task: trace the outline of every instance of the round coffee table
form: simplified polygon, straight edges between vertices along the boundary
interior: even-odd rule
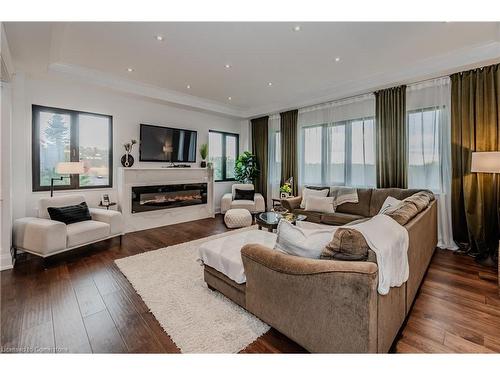
[[[291,213],[285,213],[283,214],[275,212],[265,212],[257,215],[256,220],[259,229],[266,228],[269,232],[273,232],[277,228],[278,224],[281,219],[286,220],[294,224],[298,221],[303,221],[308,217],[305,215],[298,215]]]

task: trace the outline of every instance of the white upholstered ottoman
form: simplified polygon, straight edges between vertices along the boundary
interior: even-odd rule
[[[224,217],[224,222],[228,228],[239,228],[251,226],[253,221],[251,213],[246,209],[229,209],[226,213]]]
[[[275,246],[277,235],[266,231],[256,230],[250,230],[225,236],[203,243],[199,248],[199,256],[205,266],[209,266],[218,271],[236,283],[241,284],[246,282],[243,264],[241,256],[241,248],[245,245],[251,243],[257,243],[272,248]]]

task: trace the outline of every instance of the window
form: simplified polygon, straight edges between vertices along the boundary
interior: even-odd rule
[[[442,191],[441,182],[440,141],[441,114],[442,109],[436,107],[410,111],[407,113],[408,139],[408,186],[413,187],[422,187],[437,192]]]
[[[83,161],[85,173],[78,175],[72,175],[68,178],[54,181],[54,189],[61,190],[112,187],[112,116],[32,105],[32,123],[33,141],[32,145],[33,191],[44,191],[50,189],[51,179],[61,177],[56,171],[57,164],[61,162],[70,162]]]
[[[301,128],[303,140],[302,145],[302,183],[306,185],[318,185],[375,186],[376,182],[375,161],[375,145],[374,118],[363,118]]]
[[[238,156],[239,144],[239,136],[236,134],[209,130],[209,161],[213,162],[214,172],[214,177],[215,181],[233,181],[235,176],[234,171],[235,163]]]

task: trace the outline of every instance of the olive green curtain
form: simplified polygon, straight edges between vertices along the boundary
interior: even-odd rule
[[[297,185],[298,177],[297,146],[297,128],[298,110],[291,110],[280,114],[281,151],[281,185],[292,176],[293,178],[292,195],[297,195],[298,189]]]
[[[259,170],[259,174],[254,183],[256,192],[260,192],[266,200],[267,194],[268,166],[268,122],[269,116],[263,117],[251,120],[252,148],[252,153],[256,156],[257,166]]]
[[[382,188],[387,188],[392,187],[403,188],[407,188],[407,162],[406,121],[406,87],[404,85],[375,92],[376,100],[376,142],[377,156],[376,161],[377,187]]]
[[[471,155],[473,151],[499,151],[500,127],[499,123],[500,113],[500,70],[498,64],[480,69],[476,69],[451,75],[451,127],[452,149],[452,214],[453,234],[456,241],[469,243],[472,249],[484,255],[496,248],[498,239],[498,223],[497,216],[498,204],[495,200],[495,190],[498,186],[493,186],[493,174],[470,173]]]

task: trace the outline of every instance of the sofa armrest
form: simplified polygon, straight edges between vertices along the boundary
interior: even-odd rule
[[[376,263],[366,262],[349,262],[301,258],[282,253],[258,244],[247,244],[241,250],[246,278],[246,309],[311,352],[350,353],[377,352],[377,300],[378,269]]]
[[[299,208],[302,200],[302,197],[300,196],[296,196],[298,197],[294,197],[283,199],[281,199],[281,205],[289,211],[291,212],[295,209]]]
[[[261,193],[255,193],[254,196],[255,207],[254,208],[253,213],[260,213],[265,211],[265,206],[266,208],[265,201],[265,200]]]
[[[67,248],[67,233],[65,223],[48,219],[29,217],[14,220],[13,229],[13,244],[15,248],[21,249],[43,256],[49,255],[54,252]]]
[[[110,225],[110,234],[112,235],[119,234],[123,233],[124,227],[122,215],[119,211],[109,210],[97,208],[90,208],[89,210],[93,220],[106,223]]]
[[[337,272],[357,273],[370,275],[377,274],[378,268],[377,264],[372,262],[352,261],[344,261],[328,260],[305,258],[291,255],[280,252],[259,244],[247,244],[241,250],[242,257],[246,257],[263,266],[278,272],[299,275],[313,275],[322,273]]]
[[[221,213],[223,214],[227,212],[231,207],[232,199],[232,195],[231,193],[228,193],[224,194],[221,200]]]

